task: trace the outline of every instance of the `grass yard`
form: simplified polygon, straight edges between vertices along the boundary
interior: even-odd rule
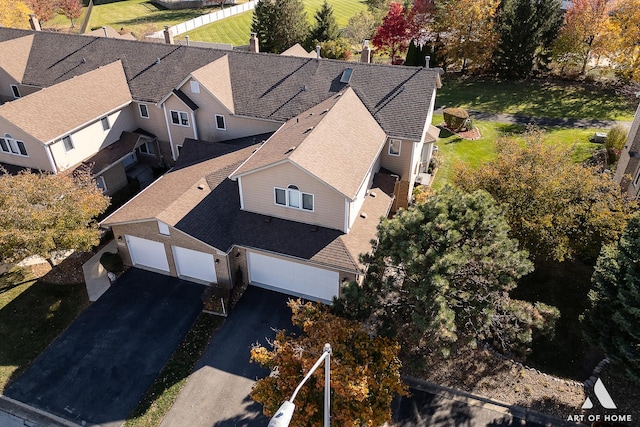
[[[201,313],[180,346],[172,356],[126,422],[124,427],[150,427],[159,425],[163,418],[171,407],[186,382],[196,363],[207,346],[212,335],[217,328],[222,325],[224,318],[208,314]]]
[[[449,75],[444,75],[442,88],[438,90],[436,102],[437,106],[458,107],[487,112],[504,113],[537,117],[617,120],[632,121],[636,106],[629,105],[628,101],[612,92],[594,86],[580,85],[573,83],[540,81],[534,80],[514,81],[483,78],[454,78]]]
[[[21,269],[15,269],[0,276],[0,344],[0,393],[14,379],[23,372],[32,362],[89,304],[84,283],[58,285],[30,279],[29,273]]]
[[[236,46],[248,44],[253,12],[249,11],[199,28],[187,33],[191,40],[222,43],[229,43]],[[366,9],[366,5],[359,0],[329,0],[329,3],[333,6],[334,14],[339,27],[345,27],[350,17],[354,15],[358,12]],[[307,16],[310,22],[313,22],[313,17],[316,11],[322,4],[324,0],[304,0]],[[177,37],[178,38],[184,38],[184,34]]]

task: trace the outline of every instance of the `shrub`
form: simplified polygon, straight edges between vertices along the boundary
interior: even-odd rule
[[[338,38],[338,39],[326,41],[318,44],[321,46],[321,55],[323,58],[345,60],[349,60],[352,54],[350,46],[348,40],[345,38]]]
[[[457,131],[462,129],[469,118],[469,115],[467,111],[461,108],[447,108],[443,110],[443,114],[445,122],[448,128],[453,131]]]
[[[627,132],[626,128],[620,125],[615,125],[609,132],[606,137],[605,144],[606,148],[613,149],[622,150],[626,141]]]
[[[122,259],[118,253],[104,252],[100,258],[100,264],[109,272],[118,273],[123,271],[124,267]]]

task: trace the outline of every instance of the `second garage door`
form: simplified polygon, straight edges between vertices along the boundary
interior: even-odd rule
[[[212,254],[197,251],[180,247],[172,246],[178,276],[192,278],[212,283],[217,283],[214,258]]]
[[[336,272],[264,255],[247,251],[249,275],[250,282],[255,285],[282,291],[289,294],[313,300],[318,300],[328,303],[332,301],[333,297],[338,295],[339,274]]]
[[[132,262],[134,266],[147,267],[165,272],[170,272],[164,245],[163,243],[137,237],[128,235],[126,235],[126,240],[129,250]]]

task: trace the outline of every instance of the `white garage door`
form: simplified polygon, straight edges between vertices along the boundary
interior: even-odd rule
[[[164,244],[159,242],[154,241],[133,236],[126,235],[126,240],[130,253],[133,265],[138,266],[148,267],[166,272],[169,272],[169,267],[164,246]]]
[[[182,276],[202,280],[207,282],[216,283],[217,279],[215,269],[215,263],[213,255],[206,253],[180,247],[172,246],[178,276]]]
[[[278,290],[295,296],[299,296],[314,300],[320,300],[324,302],[331,302],[333,297],[338,295],[339,273],[294,262],[250,252],[247,251],[249,275],[250,282],[257,286]]]

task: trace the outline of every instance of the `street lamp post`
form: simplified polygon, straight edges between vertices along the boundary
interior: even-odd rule
[[[328,343],[324,346],[322,355],[318,359],[313,366],[294,391],[290,399],[284,402],[270,421],[267,427],[287,427],[291,421],[295,407],[293,402],[300,389],[308,379],[323,362],[325,362],[325,378],[324,401],[324,427],[330,427],[330,361],[331,347]]]

